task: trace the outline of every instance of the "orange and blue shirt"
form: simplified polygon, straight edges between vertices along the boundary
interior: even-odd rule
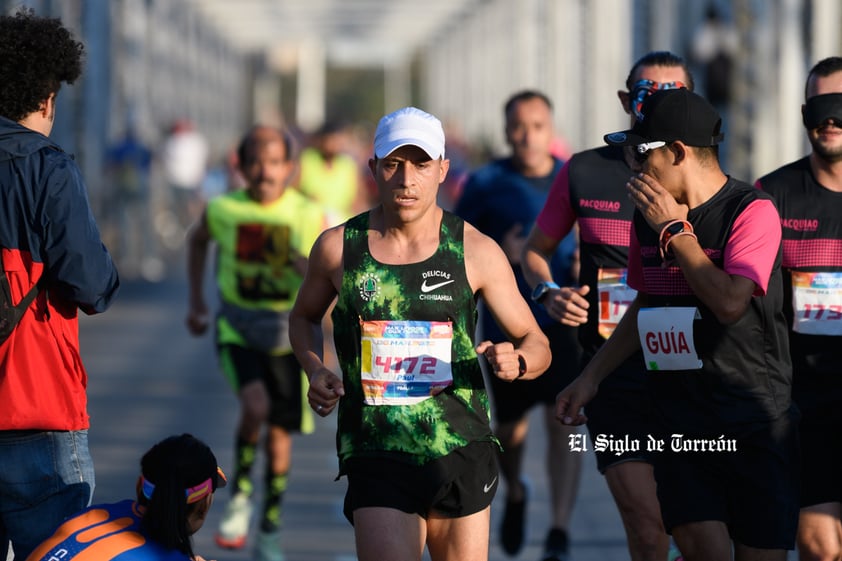
[[[27,561],[188,561],[192,558],[183,552],[166,548],[148,538],[141,527],[142,509],[135,500],[125,500],[115,503],[92,506],[66,521],[28,557]]]

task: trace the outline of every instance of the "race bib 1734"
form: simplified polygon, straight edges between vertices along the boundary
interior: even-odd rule
[[[799,333],[813,335],[826,335],[837,336],[842,335],[842,272],[806,272],[792,271],[793,330]]]

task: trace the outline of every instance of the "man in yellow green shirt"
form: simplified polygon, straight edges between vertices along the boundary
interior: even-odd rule
[[[245,134],[238,148],[240,170],[247,182],[246,188],[226,193],[209,201],[200,219],[189,235],[188,249],[189,305],[187,328],[194,336],[205,334],[211,322],[202,287],[210,242],[216,245],[215,276],[221,301],[214,325],[215,338],[221,369],[237,393],[242,408],[236,436],[235,461],[232,496],[226,508],[216,539],[219,546],[234,549],[245,547],[252,508],[250,499],[254,489],[251,473],[262,427],[268,425],[265,445],[267,462],[262,516],[256,546],[256,558],[262,561],[283,560],[280,548],[281,503],[291,459],[292,432],[311,432],[313,425],[311,414],[301,403],[308,387],[289,343],[288,317],[306,270],[310,247],[327,224],[321,207],[287,185],[295,167],[291,138],[284,130],[258,125]]]

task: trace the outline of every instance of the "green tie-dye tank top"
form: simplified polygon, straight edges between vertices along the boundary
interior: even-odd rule
[[[431,257],[419,263],[392,265],[380,263],[371,256],[368,246],[369,212],[359,215],[346,222],[343,248],[344,274],[338,301],[332,313],[335,345],[343,376],[345,395],[340,401],[337,442],[341,473],[348,458],[363,456],[386,456],[419,465],[478,440],[497,442],[490,429],[489,401],[475,350],[476,304],[465,270],[463,242],[464,221],[445,211],[441,224],[439,247]],[[450,339],[449,348],[444,348],[437,334]],[[390,383],[372,382],[371,376],[388,378]],[[406,333],[419,339],[394,339],[390,337],[407,337]]]

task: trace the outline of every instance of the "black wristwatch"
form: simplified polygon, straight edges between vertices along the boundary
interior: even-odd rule
[[[687,231],[684,221],[678,221],[668,226],[665,230],[667,239],[672,236],[683,232]]]
[[[670,238],[678,234],[686,232],[693,232],[692,224],[685,220],[679,220],[674,220],[668,223],[661,231],[659,237],[659,242],[662,248],[666,245]]]
[[[561,287],[559,285],[551,281],[547,282],[541,282],[536,286],[531,295],[531,300],[537,303],[541,303],[541,301],[551,289],[558,289]]]

